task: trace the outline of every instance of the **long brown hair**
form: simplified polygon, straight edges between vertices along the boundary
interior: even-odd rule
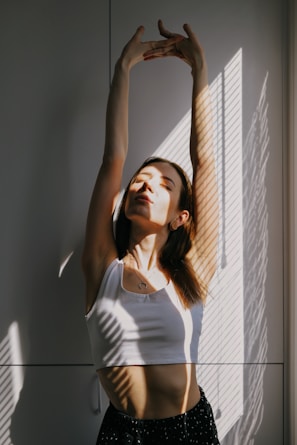
[[[194,271],[191,262],[185,257],[192,245],[192,241],[194,234],[192,187],[190,180],[184,170],[177,164],[169,160],[158,157],[152,157],[144,161],[130,181],[124,193],[119,209],[118,216],[115,226],[115,239],[119,257],[122,258],[126,255],[129,243],[131,223],[125,214],[125,205],[128,192],[131,183],[137,174],[146,166],[154,163],[163,162],[167,163],[175,169],[181,178],[182,186],[179,199],[179,210],[187,210],[189,213],[189,217],[186,223],[175,230],[170,230],[167,240],[160,253],[159,260],[161,265],[170,278],[173,282],[182,301],[187,307],[203,300],[202,293],[202,284],[199,280]]]

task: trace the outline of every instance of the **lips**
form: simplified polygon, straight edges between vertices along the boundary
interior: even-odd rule
[[[137,201],[142,202],[146,202],[152,204],[153,202],[149,197],[148,195],[144,194],[140,194],[135,197],[136,202]]]

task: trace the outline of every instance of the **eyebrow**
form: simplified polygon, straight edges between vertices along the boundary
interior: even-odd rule
[[[161,175],[161,179],[163,179],[169,182],[175,187],[176,187],[176,185],[173,179],[167,176],[163,175]],[[154,176],[149,172],[139,172],[137,176],[136,177],[139,175],[145,175],[150,177]]]

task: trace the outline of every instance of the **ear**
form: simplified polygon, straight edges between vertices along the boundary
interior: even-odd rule
[[[186,210],[184,210],[179,213],[179,214],[170,224],[170,230],[173,231],[177,230],[180,226],[184,225],[188,220],[189,218],[189,212]]]

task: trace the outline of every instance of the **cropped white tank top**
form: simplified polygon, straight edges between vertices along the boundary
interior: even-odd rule
[[[196,304],[189,308],[185,308],[182,304],[171,281],[162,289],[149,294],[140,294],[128,291],[123,288],[123,271],[124,265],[122,260],[115,259],[109,266],[106,271],[96,299],[91,309],[85,317],[89,334],[93,359],[96,369],[115,366],[191,363],[198,363],[198,345],[202,327],[203,307],[201,303]]]

